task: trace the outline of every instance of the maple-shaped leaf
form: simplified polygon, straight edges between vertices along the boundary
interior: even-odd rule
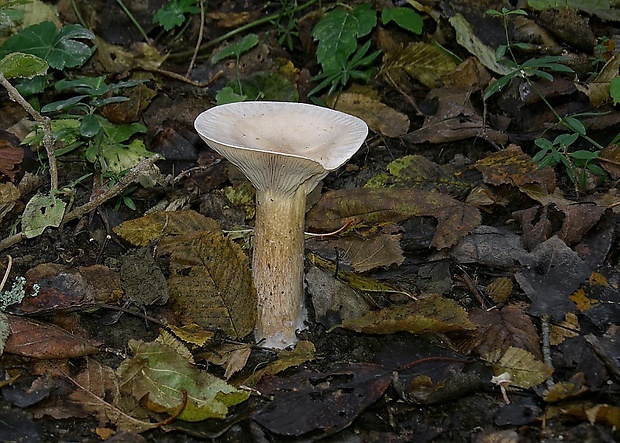
[[[172,347],[158,341],[146,343],[141,341],[132,340],[128,343],[134,357],[124,361],[118,369],[119,385],[122,393],[131,395],[151,410],[175,415],[182,406],[182,411],[178,417],[187,421],[198,421],[210,418],[225,418],[228,413],[228,408],[244,401],[249,397],[249,393],[237,389],[211,374],[198,370],[194,364]]]
[[[431,244],[439,250],[453,245],[479,225],[482,218],[478,209],[461,202],[449,196],[438,193],[399,188],[379,189],[365,189],[344,189],[325,193],[307,215],[308,226],[317,230],[332,231],[341,227],[348,223],[370,223],[393,222],[398,223],[413,217],[420,216],[434,217],[438,223]]]
[[[509,374],[511,378],[511,385],[526,389],[537,385],[543,382],[549,378],[553,372],[553,368],[549,366],[537,359],[530,353],[522,348],[510,347],[506,351],[500,358],[494,361],[489,361],[492,363],[494,374],[499,375],[505,373]]]
[[[389,334],[397,332],[408,332],[416,334],[427,333],[442,333],[454,331],[474,329],[475,325],[469,321],[467,313],[456,301],[437,295],[410,302],[403,305],[398,305],[371,312],[360,318],[342,322],[341,326],[356,332],[379,334]]]
[[[243,338],[252,332],[255,325],[257,310],[257,297],[252,281],[248,258],[239,246],[220,232],[203,232],[193,235],[175,238],[158,248],[159,254],[170,254],[171,273],[168,279],[169,303],[173,310],[179,313],[185,324],[195,323],[203,327],[215,326],[220,328],[230,337],[236,339]]]

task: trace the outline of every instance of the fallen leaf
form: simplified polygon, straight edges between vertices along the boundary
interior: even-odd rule
[[[257,297],[252,281],[248,258],[238,245],[219,232],[204,232],[169,241],[166,246],[160,245],[158,254],[170,254],[170,263],[171,273],[168,279],[169,304],[174,311],[180,314],[185,323],[195,323],[203,327],[215,326],[220,328],[233,339],[243,338],[253,331],[257,313]]]
[[[216,333],[194,323],[190,323],[183,326],[166,325],[173,335],[184,342],[196,345],[202,347],[213,339]]]
[[[408,132],[410,124],[409,118],[404,114],[374,98],[363,94],[350,92],[344,92],[339,94],[334,109],[354,115],[365,121],[371,130],[388,137],[400,137]]]
[[[61,311],[69,311],[86,308],[97,304],[114,303],[122,297],[121,279],[119,274],[106,266],[100,265],[71,267],[53,263],[44,263],[28,270],[25,275],[29,289],[37,284],[39,288],[35,296],[25,296],[19,307],[21,313],[40,314]]]
[[[574,374],[569,381],[563,382],[558,382],[554,384],[553,388],[544,394],[544,400],[548,403],[555,403],[566,400],[583,395],[583,394],[588,392],[589,390],[585,384],[585,377],[583,373]]]
[[[389,187],[418,189],[427,191],[436,190],[459,197],[464,197],[471,189],[473,184],[459,177],[447,166],[440,166],[423,156],[419,155],[410,155],[392,161],[387,167],[389,174],[379,174],[372,178],[365,184],[364,188],[387,188]]]
[[[121,238],[134,246],[144,247],[154,240],[161,239],[167,236],[177,236],[199,231],[220,231],[219,224],[214,220],[191,210],[184,211],[174,211],[158,212],[146,215],[142,217],[124,222],[114,228],[114,232]]]
[[[556,346],[564,342],[566,339],[578,336],[581,329],[577,315],[573,313],[567,313],[564,320],[559,323],[551,325],[550,338],[550,343],[552,346]]]
[[[328,231],[336,230],[347,223],[355,223],[400,222],[416,216],[431,216],[437,219],[438,223],[436,231],[431,244],[439,250],[453,245],[479,225],[481,218],[480,211],[476,208],[465,204],[446,195],[409,189],[391,188],[389,189],[345,189],[324,193],[320,200],[307,214],[307,223],[310,228]]]
[[[613,268],[603,266],[597,271],[591,274],[583,286],[570,295],[570,300],[575,303],[580,312],[594,324],[604,330],[611,324],[615,324],[620,315],[620,273]]]
[[[3,137],[0,141],[0,173],[6,176],[11,182],[15,181],[17,173],[19,172],[19,168],[24,156],[24,150],[18,147],[19,141],[14,139],[16,138],[11,135],[3,135]]]
[[[529,352],[521,348],[509,347],[503,355],[498,359],[486,359],[492,364],[494,373],[498,375],[505,373],[511,374],[511,386],[514,386],[526,389],[537,385],[543,382],[549,378],[553,372],[553,368],[548,366],[541,361],[537,359]]]
[[[497,304],[506,302],[508,298],[512,295],[513,287],[513,282],[511,278],[505,277],[499,277],[491,282],[490,284],[485,287],[485,293],[493,302]]]
[[[76,336],[65,330],[56,326],[31,319],[7,314],[6,318],[9,326],[9,335],[5,345],[4,352],[37,359],[63,359],[79,357],[100,352],[99,343]]]
[[[441,78],[445,75],[450,73],[457,67],[457,58],[452,54],[437,45],[421,42],[414,42],[407,45],[398,51],[393,53],[386,54],[381,69],[382,74],[388,76],[390,80],[398,84],[405,84],[404,76],[409,76],[417,80],[430,89],[436,88],[442,85]]]
[[[186,402],[178,419],[189,421],[198,421],[210,418],[225,418],[228,413],[228,408],[244,401],[250,396],[248,392],[238,390],[212,375],[197,369],[194,364],[171,347],[158,341],[146,343],[141,341],[130,340],[129,344],[133,357],[122,362],[117,372],[119,379],[119,386],[122,393],[131,395],[155,412],[166,412],[171,415],[178,413],[178,408]]]
[[[320,429],[322,436],[330,435],[345,428],[369,406],[381,397],[391,382],[391,371],[382,366],[362,363],[348,363],[343,367],[327,373],[304,371],[287,378],[270,378],[257,387],[262,393],[274,396],[274,400],[260,408],[253,414],[252,419],[271,432],[288,437],[297,437]]]
[[[257,383],[266,376],[273,376],[289,368],[298,366],[304,363],[315,359],[316,350],[314,344],[306,340],[300,340],[295,346],[293,350],[285,349],[278,353],[278,358],[264,367],[255,371],[243,381],[243,384],[251,386]]]
[[[509,305],[499,309],[495,309],[490,311],[475,309],[470,312],[470,321],[477,325],[475,334],[480,340],[475,350],[479,355],[485,355],[493,361],[497,360],[502,355],[511,347],[521,348],[527,351],[537,359],[542,360],[542,355],[539,342],[538,332],[530,317],[520,305]]]
[[[614,180],[618,180],[620,177],[620,145],[615,144],[608,146],[601,151],[598,156],[598,160],[601,166]]]
[[[543,184],[550,193],[555,189],[555,175],[552,169],[548,167],[542,168],[538,168],[529,156],[523,153],[519,146],[512,144],[505,149],[490,155],[476,162],[475,166],[483,175],[484,181],[489,184],[496,185],[505,185],[520,186],[533,183]]]
[[[312,305],[315,311],[316,321],[320,323],[328,329],[339,324],[344,320],[360,317],[365,314],[370,310],[370,305],[364,298],[348,285],[337,279],[332,275],[316,267],[311,265],[306,274],[306,279],[308,286],[308,292],[312,300]]]
[[[369,313],[360,318],[345,321],[339,326],[356,332],[376,334],[389,334],[397,332],[409,332],[414,334],[429,333],[441,333],[474,329],[475,325],[470,322],[466,311],[455,301],[441,296],[437,295],[410,302],[406,304],[393,306]]]

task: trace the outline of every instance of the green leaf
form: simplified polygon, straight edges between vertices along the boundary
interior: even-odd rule
[[[0,72],[7,78],[26,78],[30,79],[36,76],[45,75],[49,66],[46,61],[34,55],[18,52],[14,52],[9,54],[0,60]]]
[[[492,95],[499,91],[505,86],[518,74],[518,70],[511,73],[501,77],[491,84],[484,93],[483,98],[484,100],[488,100]]]
[[[158,10],[156,12],[152,20],[153,24],[161,25],[166,31],[168,31],[183,24],[185,20],[185,14],[195,14],[201,11],[196,5],[197,0],[170,0],[167,4]]]
[[[399,7],[394,7],[396,8],[383,9],[382,14],[382,23],[387,24],[393,20],[400,27],[419,35],[422,31],[423,25],[423,20],[421,16],[411,8]]]
[[[585,150],[579,150],[573,152],[569,154],[571,158],[578,160],[590,161],[595,159],[598,158],[598,152],[593,152]]]
[[[563,118],[562,122],[569,128],[574,131],[581,135],[585,134],[586,133],[586,129],[583,123],[579,120],[577,118],[568,116],[568,117]]]
[[[113,142],[120,143],[126,141],[134,135],[138,133],[147,133],[147,128],[143,125],[138,123],[124,124],[115,124],[100,116],[98,116],[100,123],[104,130],[107,137]]]
[[[613,101],[613,104],[616,105],[620,104],[620,77],[614,77],[610,82],[610,88],[609,93]]]
[[[244,95],[238,94],[234,91],[232,87],[228,86],[223,88],[217,93],[216,98],[216,104],[219,105],[230,103],[241,102],[246,100],[248,96]]]
[[[85,116],[81,120],[80,129],[80,133],[82,136],[90,138],[94,136],[99,133],[102,129],[98,118],[94,115],[90,114]]]
[[[63,79],[58,81],[54,84],[54,88],[59,91],[63,91],[72,90],[79,93],[97,96],[102,95],[110,91],[111,87],[105,83],[105,76],[91,77],[83,76],[79,76],[73,80]]]
[[[183,345],[174,339],[166,338],[163,334],[154,342],[146,343],[130,339],[129,344],[133,357],[122,362],[118,370],[120,391],[144,403],[146,407],[157,412],[165,412],[171,415],[178,413],[179,408],[183,408],[178,418],[187,421],[200,421],[209,418],[225,419],[228,412],[228,407],[241,403],[249,397],[249,392],[236,389],[222,380],[204,371],[200,371],[193,362],[189,360],[185,354],[178,351]]]
[[[230,44],[216,53],[212,58],[211,62],[214,64],[223,59],[233,56],[239,57],[245,52],[249,50],[258,44],[259,39],[257,35],[252,33],[247,35],[242,39],[235,43]]]
[[[135,140],[128,145],[116,143],[106,147],[101,154],[100,162],[103,173],[108,176],[117,176],[132,168],[144,159],[153,155],[153,153],[147,150],[141,140]]]
[[[37,194],[30,199],[27,204],[22,217],[22,231],[26,238],[33,238],[42,234],[46,227],[58,227],[63,220],[66,203],[56,197]]]
[[[28,27],[6,40],[0,48],[0,58],[12,52],[21,52],[35,55],[47,61],[51,67],[60,70],[68,68],[81,66],[92,54],[94,50],[84,43],[77,40],[81,39],[94,40],[94,34],[80,25],[74,24],[65,26],[58,31],[54,23],[46,21]]]
[[[566,147],[570,146],[578,139],[579,135],[580,134],[574,133],[570,133],[572,134],[562,134],[556,137],[553,142],[554,145],[562,145]]]
[[[78,95],[71,98],[50,103],[42,107],[41,110],[42,113],[52,112],[70,108],[74,105],[82,101],[83,99],[88,97],[88,95]]]
[[[324,71],[334,68],[340,62],[347,59],[350,55],[354,53],[357,47],[357,39],[366,35],[376,26],[377,20],[376,15],[370,4],[363,4],[348,12],[342,9],[335,9],[329,12],[314,28],[312,32],[313,38],[319,41],[316,53],[317,61],[321,64]]]

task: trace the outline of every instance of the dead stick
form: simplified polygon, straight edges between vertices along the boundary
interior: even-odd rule
[[[55,144],[51,126],[51,120],[47,117],[43,116],[30,105],[19,92],[6,78],[1,72],[0,74],[0,83],[7,91],[10,99],[18,104],[38,122],[42,125],[44,133],[43,140],[43,144],[47,152],[50,171],[50,189],[52,193],[58,189],[58,176],[54,145]]]

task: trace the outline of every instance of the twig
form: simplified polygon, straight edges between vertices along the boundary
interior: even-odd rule
[[[87,213],[93,210],[105,202],[118,195],[133,183],[139,180],[140,176],[145,174],[152,168],[153,164],[162,157],[158,154],[154,154],[154,155],[143,160],[135,166],[113,186],[103,193],[94,199],[66,214],[63,220],[63,224],[78,218]]]
[[[98,206],[121,193],[134,182],[138,181],[141,175],[145,174],[152,168],[153,164],[161,158],[160,154],[156,154],[143,160],[135,166],[113,186],[99,196],[85,204],[75,209],[64,216],[62,223],[66,223],[78,218],[87,213],[93,210]],[[0,240],[0,251],[8,248],[27,238],[23,231],[10,237]]]
[[[19,92],[6,78],[1,72],[0,75],[0,83],[7,91],[10,99],[23,107],[25,111],[29,114],[38,122],[42,125],[44,133],[43,138],[43,144],[47,152],[50,171],[50,189],[52,193],[58,190],[58,175],[57,168],[54,145],[55,144],[51,126],[51,120],[47,117],[43,116],[30,105]]]
[[[541,320],[542,344],[543,361],[547,366],[553,367],[553,363],[551,354],[550,343],[550,330],[549,315],[543,315]],[[547,387],[550,391],[555,384],[551,376],[546,382]]]
[[[4,275],[1,283],[0,284],[0,291],[2,291],[6,283],[12,267],[12,259],[11,255],[7,255],[8,262],[7,264],[7,268]]]
[[[204,31],[205,15],[204,0],[199,0],[200,12],[200,22],[199,33],[195,48],[185,77],[189,77],[194,65],[202,42]]]

